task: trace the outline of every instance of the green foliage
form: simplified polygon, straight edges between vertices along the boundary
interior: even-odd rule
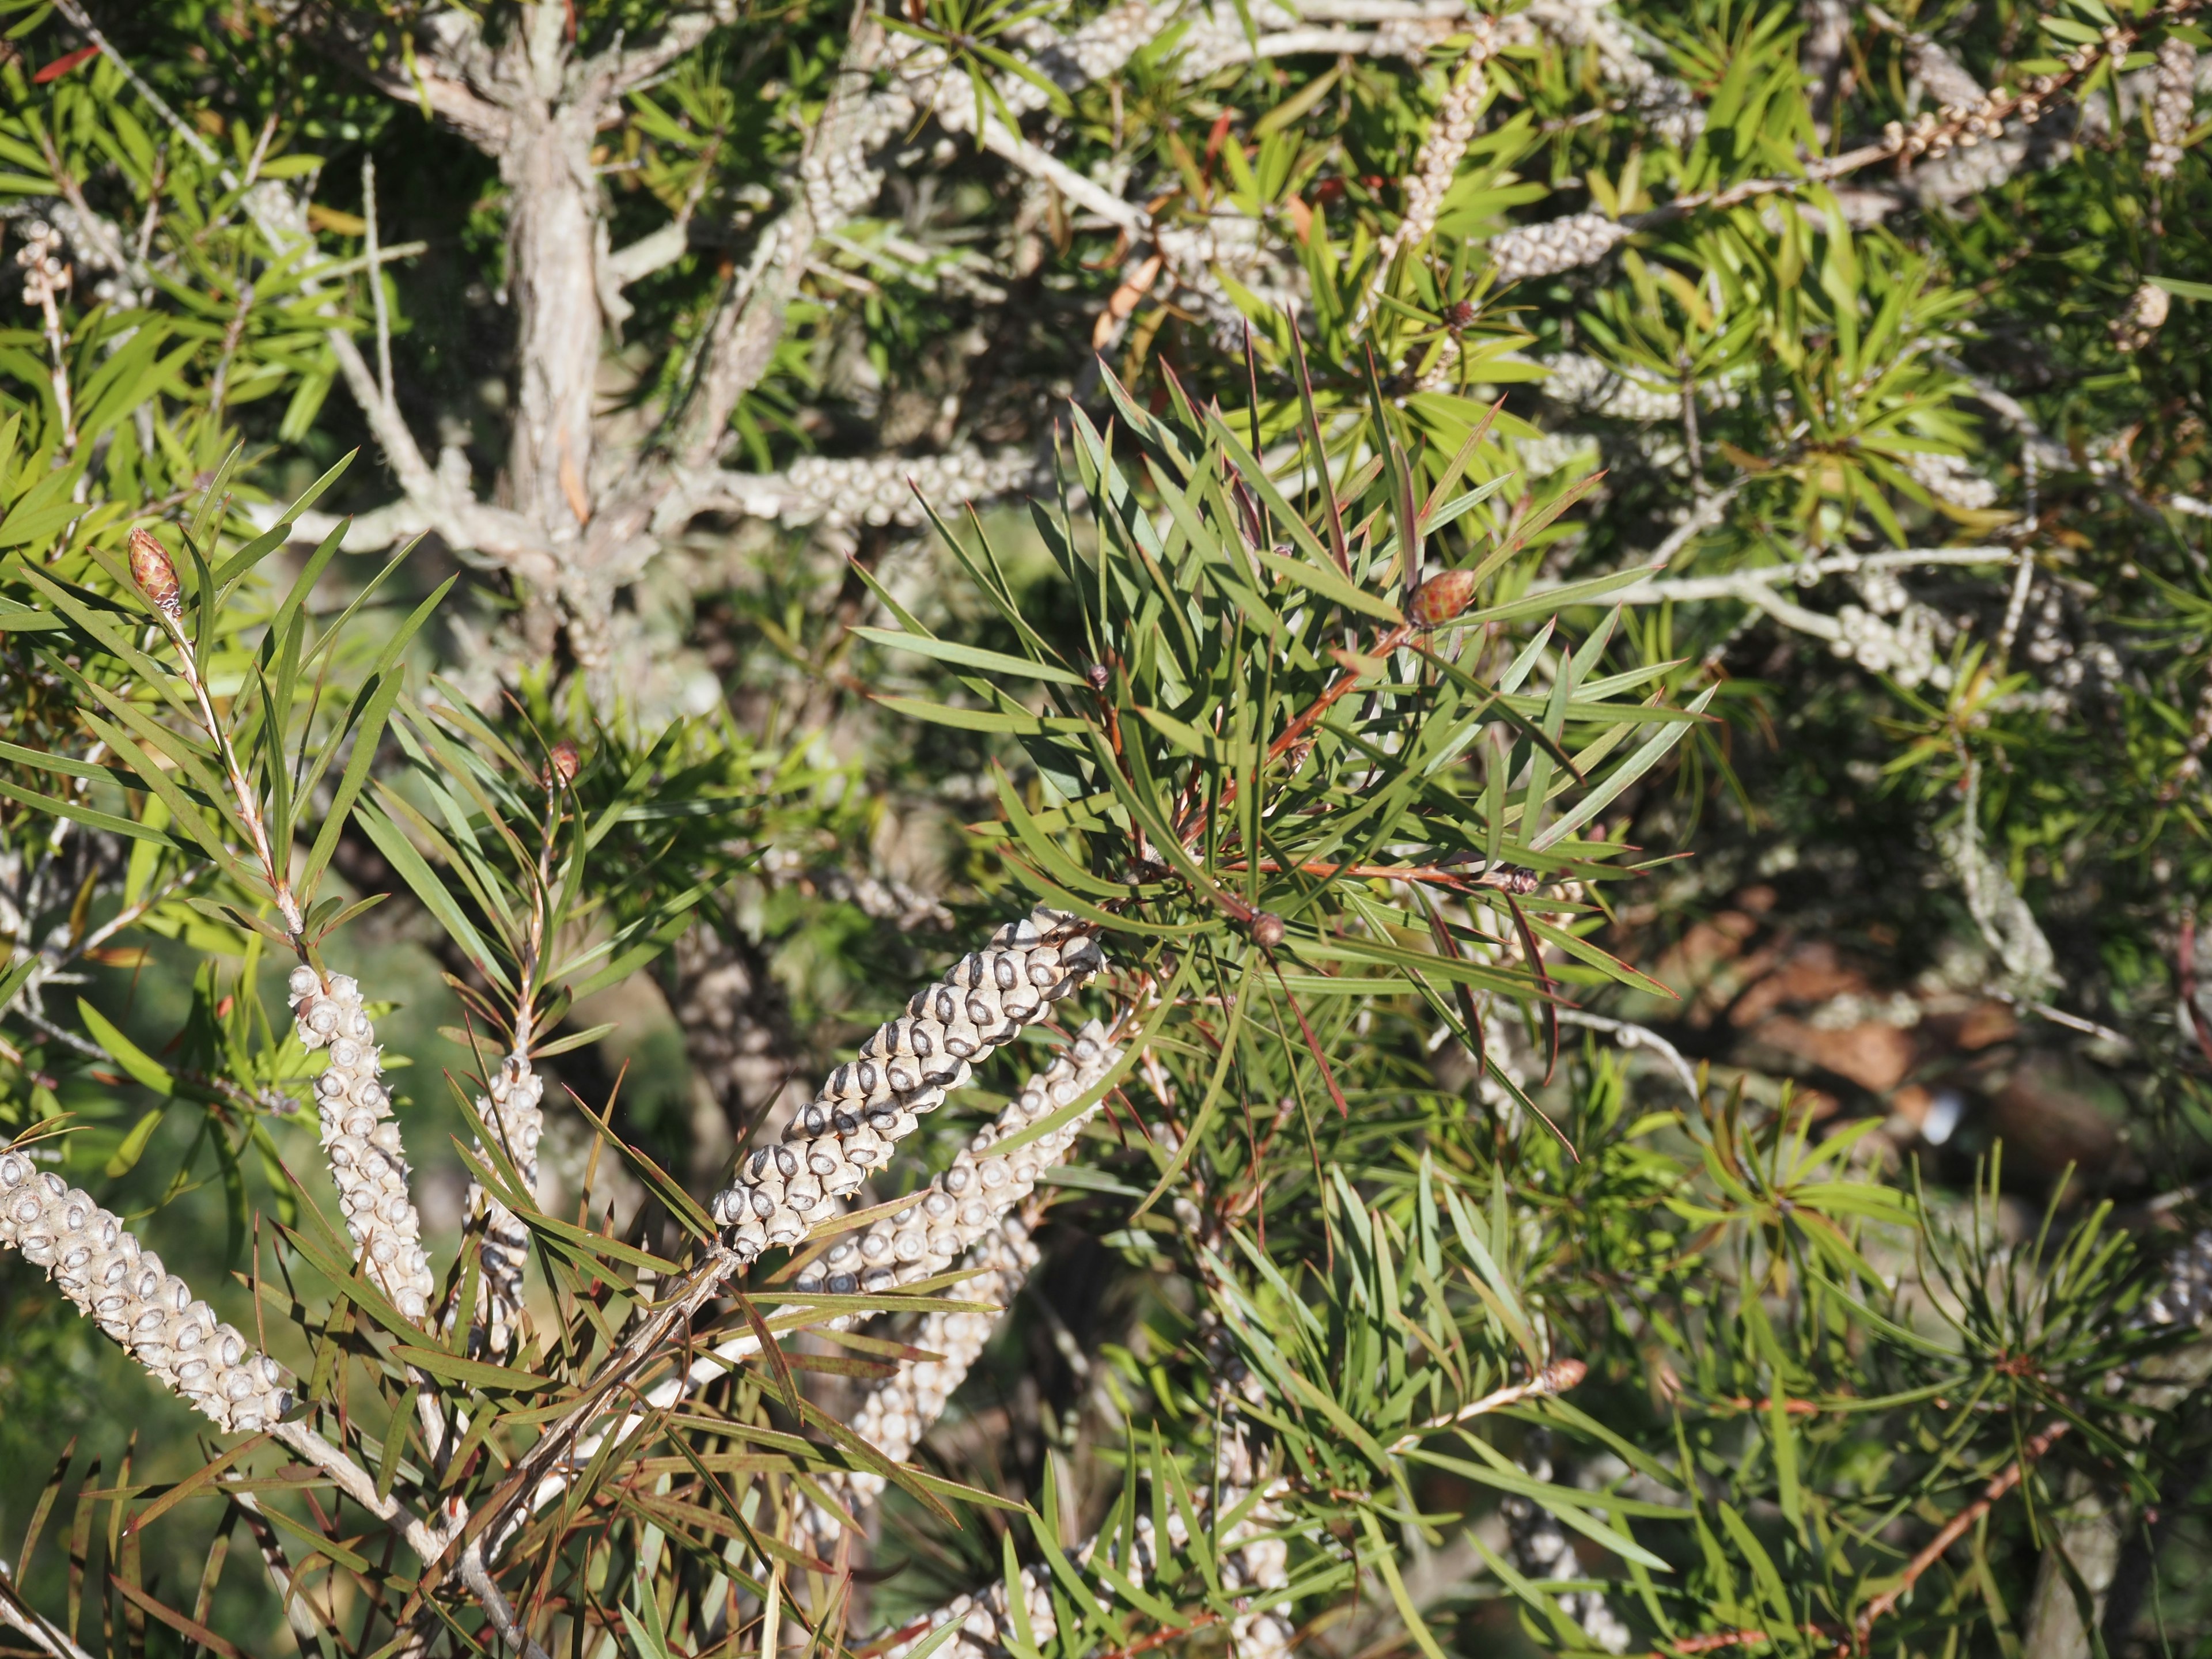
[[[850,1650],[1080,1659],[1301,1645],[1438,1658],[1516,1638],[1555,1650],[2047,1653],[2085,1515],[2110,1521],[2172,1626],[2127,1613],[2078,1651],[2202,1646],[2201,1539],[2155,1519],[2202,1508],[2203,1332],[2167,1316],[2171,1224],[2198,1222],[2212,1012],[2198,997],[2211,641],[2203,128],[2159,129],[2160,49],[2212,40],[2180,5],[1856,9],[1824,76],[1816,7],[1540,8],[1392,52],[1257,52],[1276,12],[1194,9],[1103,77],[1047,74],[1034,42],[1104,9],[919,0],[884,21],[955,89],[886,143],[886,191],[812,248],[714,459],[774,479],[807,450],[854,459],[1033,440],[1057,465],[1025,514],[931,499],[924,546],[860,512],[819,537],[716,525],[594,548],[624,613],[660,606],[711,707],[605,693],[538,575],[458,544],[363,562],[319,511],[387,503],[339,358],[386,317],[402,414],[463,462],[506,441],[515,179],[441,130],[424,62],[458,19],[499,46],[550,12],[341,5],[319,16],[179,3],[115,20],[122,64],[22,4],[0,73],[0,185],[33,258],[0,371],[0,1132],[118,1212],[296,1377],[301,1417],[413,1517],[467,1517],[453,1548],[418,1561],[386,1516],[267,1443],[208,1446],[27,1265],[6,1266],[4,1506],[30,1523],[13,1576],[91,1651],[497,1649],[471,1547],[539,1643],[575,1653]],[[958,1277],[848,1295],[795,1287],[837,1235],[896,1208],[979,1124],[956,1103],[854,1209],[738,1276],[714,1241],[701,1123],[745,1152],[784,1085],[724,1100],[729,1053],[807,1083],[960,949],[1040,901],[1094,929],[1112,963],[1053,1023],[1101,1019],[1127,1049],[1093,1122],[1027,1217],[1046,1255],[935,1441],[892,1458],[848,1425],[860,1392],[921,1364],[920,1322],[971,1309]],[[845,9],[750,8],[608,107],[589,163],[610,247],[674,231],[680,252],[603,304],[611,444],[579,493],[657,458],[841,82]],[[292,949],[379,995],[414,1157],[472,1178],[528,1232],[533,1303],[512,1352],[407,1321],[354,1261],[301,1113],[316,1076],[269,975]],[[648,1110],[615,1069],[640,1026],[711,998],[678,948],[713,937],[752,975]],[[1996,1144],[1999,1109],[2041,1065],[2110,1105],[2101,1162]],[[544,1063],[556,1202],[470,1102],[512,1052]],[[2043,102],[1983,143],[1896,160],[1941,74]],[[980,141],[999,124],[1145,212],[1140,236],[1014,175]],[[1398,237],[1443,98],[1472,61],[1480,96],[1431,231]],[[1501,280],[1504,240],[1586,214],[1622,233],[1608,253]],[[1877,996],[1908,1001],[1927,1044],[1889,1073],[1832,1060]],[[654,38],[664,9],[582,1],[556,21],[580,55]],[[131,580],[126,537],[152,528],[185,597],[172,629]],[[1056,1046],[1032,1035],[960,1097],[994,1107]],[[989,1641],[921,1621],[978,1583],[1000,1587]],[[473,1306],[484,1239],[432,1238],[453,1306]],[[896,865],[957,933],[852,896]],[[1194,76],[1182,54],[1232,17],[1253,58]],[[1761,988],[1809,939],[1844,994]],[[853,1475],[888,1482],[879,1526],[846,1526]],[[374,276],[361,161],[386,181]],[[1994,1009],[2024,1036],[1942,1036]],[[1145,262],[1182,234],[1220,256]]]

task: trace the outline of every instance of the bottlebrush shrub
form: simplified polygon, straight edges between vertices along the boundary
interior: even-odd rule
[[[265,567],[283,532],[233,547],[218,507],[8,572],[9,616],[59,699],[47,746],[9,757],[63,783],[11,796],[55,824],[142,846],[241,951],[283,952],[296,1025],[216,1052],[191,1085],[216,1129],[299,1171],[226,1325],[155,1262],[162,1212],[137,1231],[35,1166],[56,1125],[5,1152],[6,1240],[221,1431],[189,1480],[80,1492],[81,1526],[233,1528],[301,1639],[362,1652],[896,1651],[1056,1659],[1224,1640],[1279,1655],[1347,1616],[1431,1656],[1477,1640],[1482,1597],[1433,1601],[1417,1567],[1445,1547],[1560,1646],[1940,1644],[1989,1566],[1946,1552],[1985,1521],[2014,1577],[2036,1546],[2004,1542],[2019,1508],[2114,1470],[2148,1490],[2148,1435],[2201,1346],[2100,1212],[2049,1232],[2033,1264],[1995,1230],[1996,1175],[1967,1215],[1945,1218],[1862,1153],[1869,1124],[1814,1139],[1807,1112],[1668,1078],[1631,1085],[1610,1053],[1563,1044],[1561,1020],[1594,986],[1650,983],[1588,937],[1644,857],[1607,825],[1705,716],[1628,649],[1604,600],[1646,568],[1544,587],[1531,545],[1574,501],[1504,511],[1514,475],[1492,416],[1462,399],[1448,460],[1423,449],[1377,386],[1331,419],[1365,456],[1344,467],[1317,421],[1255,450],[1249,410],[1137,402],[1109,377],[1110,427],[1073,410],[1059,500],[1033,511],[1054,574],[1024,600],[978,526],[935,526],[1012,648],[936,635],[863,569],[892,622],[866,637],[951,674],[948,695],[885,706],[990,745],[997,814],[977,827],[991,925],[702,1200],[616,1131],[607,1101],[538,1099],[597,1145],[572,1213],[541,1204],[517,1081],[600,1030],[568,1028],[575,1002],[649,961],[737,856],[681,826],[732,807],[726,773],[603,731],[565,751],[517,708],[489,716],[403,665],[437,593],[364,651],[332,707],[314,689],[366,612],[319,618],[307,604],[335,536],[279,590]],[[410,1255],[408,1162],[361,986],[339,969],[361,896],[324,890],[350,824],[447,938],[482,1076],[456,1081],[473,1190],[459,1248]],[[991,1326],[1075,1240],[1118,1274],[1137,1310],[1037,1456],[955,1474],[925,1442],[963,1373],[994,1379]],[[246,1646],[118,1548],[109,1630]],[[9,1587],[0,1609],[50,1654],[89,1633]],[[611,1225],[596,1172],[617,1165],[649,1195],[645,1226]],[[115,1031],[116,1059],[143,1082],[174,1073]]]

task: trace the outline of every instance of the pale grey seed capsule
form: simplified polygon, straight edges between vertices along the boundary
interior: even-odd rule
[[[289,977],[288,985],[291,999],[295,1001],[312,996],[319,987],[315,971],[304,963],[293,969]]]

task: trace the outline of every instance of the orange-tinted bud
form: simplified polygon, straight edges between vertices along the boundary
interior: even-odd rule
[[[1463,570],[1447,570],[1422,582],[1413,594],[1408,609],[1411,620],[1420,628],[1436,628],[1464,612],[1473,598],[1475,586],[1472,573]]]
[[[1532,1381],[1532,1392],[1545,1395],[1554,1395],[1565,1392],[1583,1381],[1588,1374],[1588,1364],[1577,1358],[1569,1358],[1554,1361],[1541,1370]]]
[[[556,782],[564,786],[572,782],[578,774],[580,764],[580,752],[573,742],[563,739],[552,745],[549,753],[549,763],[544,781],[550,786]]]
[[[149,532],[142,529],[131,531],[128,542],[129,562],[133,578],[149,602],[172,618],[180,616],[182,606],[181,587],[173,561],[160,542]]]

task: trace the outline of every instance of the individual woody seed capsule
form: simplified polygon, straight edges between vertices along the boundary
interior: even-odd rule
[[[145,529],[134,529],[128,538],[129,562],[133,579],[148,601],[172,619],[180,617],[182,608],[181,587],[173,561],[158,539]]]

